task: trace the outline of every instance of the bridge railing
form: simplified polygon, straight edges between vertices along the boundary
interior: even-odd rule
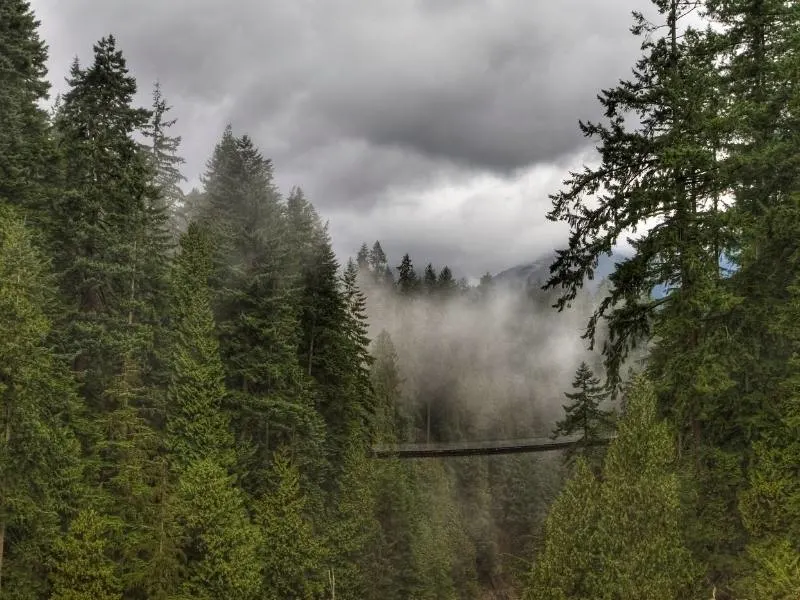
[[[614,437],[595,440],[583,441],[581,436],[551,438],[545,437],[505,440],[498,440],[471,442],[453,442],[429,444],[425,443],[408,443],[392,445],[377,445],[372,448],[372,457],[380,459],[387,458],[413,458],[488,455],[556,451],[578,445],[591,446],[607,445]]]

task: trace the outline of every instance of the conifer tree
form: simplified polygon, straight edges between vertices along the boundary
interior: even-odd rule
[[[53,589],[50,600],[81,600],[90,598],[100,600],[122,600],[123,583],[119,568],[112,555],[113,549],[118,543],[118,538],[123,535],[121,524],[118,520],[103,515],[90,508],[80,511],[71,523],[66,536],[56,541],[55,546],[57,561],[52,576]]]
[[[585,456],[590,465],[597,466],[599,457],[603,454],[598,453],[597,443],[609,435],[613,427],[611,411],[601,410],[600,406],[610,395],[609,391],[600,385],[600,379],[594,375],[588,364],[584,361],[580,365],[576,372],[572,387],[576,391],[564,394],[571,403],[563,406],[565,413],[565,418],[557,422],[553,432],[553,436],[565,436],[580,435],[577,445],[570,448],[566,455],[569,461],[573,461],[577,453]]]
[[[336,494],[327,537],[332,556],[329,562],[329,568],[336,585],[336,597],[360,600],[367,597],[374,584],[373,575],[375,558],[380,555],[380,527],[376,517],[375,496],[377,489],[375,476],[378,466],[368,458],[363,437],[356,430],[351,436],[344,454],[344,463]]]
[[[175,236],[181,231],[181,220],[180,215],[184,208],[185,199],[180,184],[187,180],[179,168],[186,162],[178,153],[179,148],[182,140],[180,136],[169,136],[169,129],[176,123],[178,119],[168,119],[167,114],[171,109],[162,93],[160,83],[155,83],[152,96],[153,100],[151,117],[144,134],[150,139],[147,149],[154,178],[154,183],[162,205],[169,219],[169,228]]]
[[[51,326],[47,313],[53,304],[55,290],[45,262],[34,248],[31,235],[16,212],[7,206],[0,204],[0,375],[0,592],[4,597],[19,598],[32,597],[46,589],[46,561],[66,519],[68,508],[76,503],[80,481],[79,447],[71,425],[80,413],[74,386],[65,365],[59,363],[48,344]]]
[[[601,509],[596,525],[596,550],[604,560],[592,570],[590,581],[601,597],[631,598],[636,597],[684,598],[699,574],[683,538],[684,509],[680,505],[681,492],[676,469],[674,439],[668,423],[658,420],[656,398],[653,386],[645,379],[636,377],[626,392],[624,416],[619,425],[617,439],[611,443],[603,465],[602,482],[597,501]]]
[[[47,165],[52,162],[52,149],[49,145],[47,115],[37,104],[48,96],[49,87],[46,77],[47,47],[38,34],[39,22],[35,17],[27,0],[7,0],[0,4],[0,85],[0,200],[25,208],[25,215],[40,224],[45,216],[45,185],[53,174]]]
[[[436,286],[439,294],[442,298],[447,299],[453,297],[459,288],[459,284],[454,280],[452,272],[446,264],[439,274]]]
[[[592,554],[593,550],[596,521],[600,508],[597,503],[598,483],[583,457],[578,457],[572,475],[551,507],[544,528],[544,543],[536,558],[525,595],[526,600],[562,600],[594,597],[597,591],[590,586],[589,576],[596,563]]]
[[[719,104],[719,82],[712,53],[701,34],[681,22],[699,6],[695,0],[654,0],[664,27],[656,27],[637,12],[632,32],[644,37],[642,58],[637,62],[632,79],[602,92],[599,99],[606,112],[607,123],[580,123],[584,136],[598,139],[601,165],[572,174],[564,190],[552,196],[553,206],[547,218],[568,223],[571,229],[569,247],[558,252],[545,289],[563,289],[556,305],[562,310],[574,300],[585,279],[593,276],[600,257],[611,252],[618,240],[654,217],[663,222],[632,240],[635,255],[618,263],[609,278],[612,287],[591,316],[585,335],[594,345],[598,324],[604,319],[609,329],[603,346],[607,375],[613,385],[619,381],[620,369],[630,349],[656,335],[659,339],[650,364],[677,421],[689,430],[696,446],[702,443],[703,405],[713,403],[727,385],[718,317],[725,314],[733,301],[722,285],[718,256],[731,242],[730,231],[724,227],[719,197],[722,185],[714,175],[718,164],[714,120]],[[650,292],[661,284],[669,289],[664,297],[654,299]],[[638,114],[631,128],[626,116]]]
[[[296,263],[291,260],[286,217],[273,181],[271,162],[262,156],[249,137],[235,138],[229,126],[216,147],[204,178],[205,200],[198,218],[212,231],[215,247],[215,272],[211,284],[216,293],[215,309],[234,431],[237,439],[238,468],[245,488],[253,497],[263,494],[272,449],[282,444],[299,444],[303,449],[299,458],[315,463],[319,462],[324,425],[314,407],[308,377],[298,359],[299,328]]]
[[[57,121],[60,142],[66,163],[65,189],[54,208],[58,229],[55,244],[55,263],[60,276],[63,295],[70,310],[66,332],[72,340],[70,350],[75,353],[75,368],[80,372],[89,369],[83,389],[95,403],[118,366],[119,358],[134,346],[138,361],[153,334],[153,328],[144,324],[154,320],[154,312],[163,293],[165,250],[162,246],[165,216],[156,208],[148,163],[133,136],[145,127],[150,112],[131,106],[137,86],[112,35],[94,45],[94,63],[84,70],[75,62]]]
[[[417,291],[419,282],[418,278],[409,255],[405,254],[397,268],[398,272],[398,278],[396,284],[399,293],[404,296],[409,296]]]
[[[360,406],[356,416],[362,420],[362,425],[367,426],[366,421],[374,411],[374,400],[371,382],[370,368],[373,359],[369,351],[370,341],[368,334],[368,320],[366,310],[366,298],[358,285],[358,267],[353,261],[349,261],[342,279],[342,290],[346,309],[344,322],[343,326],[348,343],[347,354],[350,360],[350,366],[352,381],[352,392],[354,399]]]
[[[281,600],[285,598],[314,598],[321,594],[325,586],[324,567],[325,550],[308,514],[308,498],[300,486],[300,476],[297,468],[292,462],[286,450],[279,450],[273,460],[272,475],[275,481],[273,489],[260,498],[255,508],[255,519],[261,529],[262,539],[260,558],[262,569],[262,597],[269,600]]]
[[[212,272],[212,248],[208,234],[199,225],[192,223],[180,241],[180,251],[173,266],[171,302],[171,340],[168,360],[170,381],[167,391],[167,446],[174,466],[184,468],[194,461],[212,457],[222,465],[230,465],[233,441],[229,428],[229,419],[222,406],[225,395],[224,370],[220,359],[208,282]]]
[[[423,287],[426,293],[430,294],[434,292],[436,286],[437,280],[437,273],[430,262],[426,267],[424,272],[423,279]]]
[[[380,278],[388,265],[387,257],[379,241],[376,240],[369,254],[368,260],[371,268],[376,277]]]
[[[366,242],[364,242],[359,249],[356,259],[357,265],[359,269],[368,269],[370,266],[369,255],[370,257],[369,249]]]
[[[262,584],[259,557],[260,534],[257,528],[249,521],[244,493],[234,485],[233,480],[214,459],[202,458],[191,463],[180,476],[173,504],[170,508],[171,516],[175,521],[175,533],[182,556],[181,575],[174,598],[229,598],[233,600],[249,600],[262,597],[259,593]]]
[[[612,442],[603,464],[602,476],[599,484],[584,461],[580,458],[570,481],[554,504],[547,521],[544,545],[533,572],[527,597],[531,599],[606,598],[634,598],[638,597],[685,598],[699,576],[683,537],[681,520],[684,516],[680,501],[681,492],[675,468],[674,443],[667,424],[658,420],[656,414],[656,397],[652,384],[637,376],[626,392],[626,412],[620,423],[618,437]]]

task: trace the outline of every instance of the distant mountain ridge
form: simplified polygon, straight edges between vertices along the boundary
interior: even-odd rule
[[[550,267],[556,258],[555,251],[532,262],[518,265],[502,271],[493,277],[493,281],[514,287],[519,286],[540,288],[550,277]],[[596,292],[600,285],[615,269],[615,264],[631,257],[630,254],[618,251],[608,255],[601,255],[593,279],[584,282],[585,288],[592,294]],[[724,277],[732,275],[737,269],[736,265],[728,256],[722,255],[718,261]],[[655,299],[665,297],[668,289],[666,285],[661,284],[653,288],[652,295]]]
[[[541,287],[550,277],[550,267],[556,258],[555,251],[531,262],[518,265],[504,270],[493,276],[493,281],[501,284],[534,286]],[[615,252],[610,255],[601,255],[592,280],[586,280],[585,285],[590,292],[594,293],[602,282],[614,271],[616,263],[630,257],[630,255],[620,252]]]

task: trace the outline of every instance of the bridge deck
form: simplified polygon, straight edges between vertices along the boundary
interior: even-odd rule
[[[384,445],[373,447],[371,455],[375,458],[411,458],[467,456],[508,454],[538,452],[546,452],[564,449],[576,445],[580,442],[580,437],[547,438],[533,438],[510,440],[501,440],[474,442],[459,442],[428,444],[424,443],[400,444],[392,446]],[[603,439],[590,442],[585,445],[594,446],[609,444],[610,439]]]

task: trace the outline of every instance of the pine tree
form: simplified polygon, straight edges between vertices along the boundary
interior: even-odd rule
[[[70,508],[76,501],[80,481],[79,446],[71,427],[72,422],[79,417],[79,408],[73,383],[64,364],[59,363],[48,344],[51,325],[46,313],[53,305],[55,290],[45,262],[33,247],[32,237],[15,211],[0,204],[0,366],[0,514],[0,587],[4,598],[31,598],[46,585],[45,564]]]
[[[7,0],[0,4],[0,199],[26,209],[26,217],[35,218],[38,224],[44,216],[45,185],[53,174],[47,165],[52,162],[52,149],[49,145],[47,115],[37,104],[48,96],[49,84],[46,79],[47,47],[38,34],[39,23],[26,0]]]
[[[584,458],[578,457],[572,475],[551,507],[544,528],[544,543],[536,558],[525,596],[526,600],[561,600],[596,597],[596,589],[590,587],[589,575],[596,564],[593,554],[594,537],[599,508],[596,500],[599,486]]]
[[[392,443],[408,439],[412,425],[410,416],[404,412],[401,402],[401,379],[399,370],[397,353],[390,335],[386,330],[382,330],[376,337],[373,344],[372,355],[374,359],[370,373],[372,388],[374,392],[375,404],[373,433],[376,443]]]
[[[261,566],[259,562],[259,550],[260,536],[257,528],[251,524],[245,506],[246,497],[221,466],[212,459],[204,458],[191,463],[182,474],[179,480],[173,504],[170,509],[182,558],[181,576],[177,591],[173,597],[185,598],[247,600],[258,598],[261,585]]]
[[[353,398],[361,406],[357,411],[357,417],[362,420],[361,424],[366,428],[367,422],[375,410],[370,371],[373,359],[369,351],[370,341],[368,334],[369,329],[366,308],[366,298],[358,285],[358,266],[349,260],[342,279],[342,290],[346,309],[343,327],[348,344],[347,356],[350,360],[351,381]]]
[[[180,215],[184,209],[185,199],[180,184],[187,180],[180,170],[185,161],[178,153],[179,148],[182,140],[180,136],[175,137],[168,134],[169,129],[176,123],[178,119],[167,119],[167,114],[171,109],[162,93],[160,83],[156,82],[153,91],[152,113],[147,128],[144,133],[150,140],[147,150],[151,163],[151,168],[154,175],[154,184],[157,189],[162,206],[169,218],[169,228],[174,236],[183,230]]]
[[[92,509],[84,509],[74,519],[65,538],[57,540],[55,547],[57,558],[56,567],[52,575],[53,589],[51,600],[84,600],[90,598],[100,600],[121,600],[123,585],[118,566],[111,556],[112,550],[118,542],[119,536],[123,535],[120,521],[98,513]]]
[[[369,256],[369,249],[366,242],[364,242],[359,249],[356,259],[357,265],[359,269],[368,269],[370,265]]]
[[[379,241],[376,240],[369,254],[368,261],[371,268],[376,278],[380,278],[388,265],[387,257]]]
[[[368,457],[362,438],[357,430],[351,437],[344,453],[344,461],[332,512],[329,520],[331,524],[327,535],[332,555],[329,568],[336,586],[336,597],[347,599],[360,600],[367,597],[374,584],[373,573],[375,566],[374,561],[380,552],[380,526],[375,516],[376,466]]]
[[[598,138],[601,166],[571,174],[566,189],[552,196],[553,207],[547,218],[568,223],[571,229],[569,247],[559,251],[545,289],[563,289],[557,303],[560,310],[571,304],[587,276],[591,278],[602,254],[610,252],[621,236],[629,234],[650,219],[659,218],[660,224],[632,240],[634,256],[619,262],[609,277],[611,289],[590,318],[585,336],[593,346],[600,321],[607,321],[607,339],[603,346],[607,374],[612,384],[619,382],[620,369],[630,349],[655,336],[659,338],[650,365],[677,422],[691,431],[695,446],[702,442],[704,406],[713,403],[728,384],[722,357],[725,338],[718,318],[730,308],[732,299],[723,286],[718,257],[732,243],[719,200],[721,185],[714,175],[718,165],[716,118],[719,102],[719,83],[714,64],[714,55],[701,35],[688,26],[681,31],[681,20],[698,7],[695,0],[655,0],[655,7],[665,22],[666,36],[657,38],[657,28],[637,13],[633,33],[644,36],[642,59],[637,62],[632,79],[602,93],[599,98],[606,113],[608,124],[580,123],[584,136]],[[662,284],[668,291],[663,298],[653,298],[650,291]],[[627,127],[627,115],[637,114],[633,128]]]
[[[215,292],[215,314],[218,326],[233,428],[237,439],[238,468],[245,488],[251,496],[260,496],[263,492],[273,448],[283,444],[297,444],[301,459],[315,464],[319,462],[324,425],[314,407],[308,377],[298,359],[299,336],[300,332],[296,264],[291,258],[286,215],[273,181],[271,162],[262,156],[249,137],[235,138],[229,126],[216,147],[205,176],[205,204],[201,207],[199,219],[212,233],[215,246],[215,271],[211,284]]]
[[[208,283],[212,269],[212,249],[208,234],[198,224],[191,224],[180,240],[181,251],[174,263],[172,279],[171,328],[171,341],[168,361],[171,380],[167,392],[167,445],[172,462],[176,467],[184,468],[193,462],[204,458],[213,457],[222,465],[230,464],[233,441],[229,428],[229,417],[223,410],[222,402],[225,396],[224,371],[220,358]]]
[[[319,596],[324,588],[324,556],[325,550],[308,514],[308,498],[300,486],[300,476],[297,468],[291,461],[286,451],[279,451],[274,458],[272,474],[275,480],[274,489],[261,498],[255,508],[255,518],[262,531],[262,542],[260,561],[263,571],[262,597],[271,600],[281,600],[285,598],[311,599]]]
[[[153,349],[159,336],[158,319],[163,315],[166,283],[166,218],[151,184],[153,177],[146,155],[134,138],[145,128],[150,112],[132,105],[137,86],[112,35],[95,44],[93,64],[84,70],[75,62],[71,71],[70,86],[57,117],[58,141],[65,159],[64,191],[54,204],[56,229],[54,240],[55,261],[66,309],[60,333],[64,348],[74,356],[73,367],[82,377],[83,394],[91,411],[90,452],[87,463],[89,479],[96,489],[92,503],[105,515],[120,519],[127,532],[124,538],[117,538],[113,553],[124,565],[125,593],[138,593],[146,584],[155,550],[150,528],[156,520],[158,487],[164,467],[158,455],[161,443],[154,426],[159,400],[153,377]]]
[[[62,291],[68,307],[67,328],[77,371],[89,370],[84,387],[86,395],[96,402],[130,345],[137,346],[136,354],[141,357],[154,331],[144,323],[152,322],[163,290],[165,250],[161,245],[165,218],[155,205],[150,171],[145,157],[133,136],[145,127],[150,112],[131,106],[137,86],[112,35],[99,41],[94,48],[94,63],[87,70],[73,64],[70,83],[57,119],[60,143],[66,164],[65,189],[54,208],[58,228],[55,241],[55,264],[60,275]]]
[[[681,491],[676,469],[674,440],[668,424],[658,420],[656,398],[652,384],[640,377],[632,381],[625,397],[625,414],[619,425],[617,438],[610,446],[603,465],[602,482],[597,501],[601,509],[596,525],[596,550],[604,560],[593,569],[589,581],[600,597],[632,598],[637,597],[684,598],[699,575],[683,538],[683,520],[685,513],[680,504]]]
[[[609,435],[613,427],[612,412],[601,409],[600,406],[610,395],[609,391],[600,385],[600,379],[596,377],[586,362],[581,362],[572,385],[574,392],[564,394],[571,403],[563,406],[565,413],[564,419],[557,422],[553,432],[553,436],[580,436],[576,446],[571,447],[566,454],[568,460],[572,461],[578,453],[588,459],[590,465],[597,466],[602,454],[597,452],[597,444]]]
[[[438,277],[437,284],[437,291],[440,296],[445,299],[450,299],[458,292],[459,284],[454,280],[451,269],[445,265],[442,269]]]
[[[626,392],[626,412],[620,423],[618,436],[611,444],[603,465],[599,484],[584,461],[580,458],[570,481],[554,504],[546,524],[544,545],[533,572],[527,598],[535,599],[602,598],[685,598],[695,582],[698,574],[682,535],[683,510],[680,504],[681,491],[675,468],[675,450],[669,426],[656,418],[656,396],[650,383],[638,376]]]
[[[424,272],[423,279],[423,287],[426,293],[431,294],[435,291],[436,286],[437,282],[437,273],[430,262],[426,267]]]
[[[409,296],[416,292],[418,288],[419,282],[417,275],[414,269],[413,264],[408,254],[405,254],[397,268],[398,272],[398,279],[396,283],[397,288],[400,294],[404,296]]]

